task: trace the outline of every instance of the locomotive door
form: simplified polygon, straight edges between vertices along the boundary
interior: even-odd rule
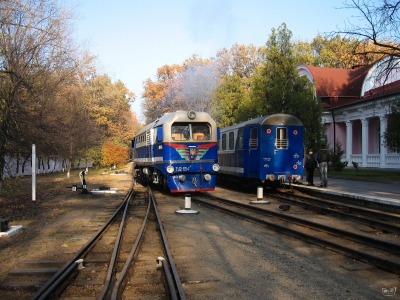
[[[275,132],[276,130],[275,143],[274,141],[275,146],[274,151],[274,168],[276,172],[280,172],[291,173],[292,168],[291,167],[291,158],[290,154],[288,150],[289,143],[288,138],[288,127],[276,127]]]
[[[250,177],[258,178],[258,174],[260,169],[259,157],[260,157],[259,136],[257,127],[250,127],[250,133],[249,144],[247,162],[248,160],[248,173]]]

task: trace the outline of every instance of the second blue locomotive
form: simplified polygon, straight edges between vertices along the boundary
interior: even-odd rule
[[[216,181],[216,173],[219,169],[217,151],[219,131],[214,120],[206,112],[182,111],[175,112],[166,114],[154,122],[147,125],[138,132],[133,141],[133,154],[136,172],[136,176],[145,183],[149,183],[158,184],[170,189],[171,192],[187,192],[210,191],[215,189]]]
[[[295,182],[302,182],[304,168],[303,163],[303,125],[301,121],[294,116],[286,114],[274,114],[253,119],[221,129],[221,138],[219,146],[218,154],[220,169],[217,175],[225,179],[230,179],[238,181],[245,186],[261,185],[275,189],[283,184],[288,180]]]

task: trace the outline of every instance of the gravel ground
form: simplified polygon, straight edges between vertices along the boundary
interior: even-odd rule
[[[175,211],[184,208],[184,195],[175,195],[172,200],[168,197],[158,197],[158,207],[172,252],[188,299],[384,299],[382,288],[400,287],[399,276],[378,269],[335,253],[280,234],[250,222],[235,218],[192,202],[192,209],[198,210],[200,214],[176,214]],[[102,211],[119,203],[125,195],[124,191],[130,188],[130,175],[90,177],[89,171],[88,182],[93,186],[105,185],[119,188],[121,192],[115,196],[105,195],[81,195],[67,191],[54,195],[49,195],[36,207],[31,207],[31,214],[35,217],[24,218],[11,224],[23,223],[25,229],[19,234],[6,240],[0,239],[0,281],[4,280],[8,272],[17,266],[20,261],[32,259],[51,259],[57,252],[76,249],[90,238],[93,231],[89,227],[101,224],[99,217]],[[216,188],[215,194],[228,195],[228,191]],[[4,295],[0,290],[0,299],[6,299]]]
[[[189,299],[379,299],[383,298],[382,288],[391,288],[399,286],[399,277],[336,253],[275,232],[250,222],[235,218],[192,202],[192,209],[200,211],[198,215],[175,214],[184,204],[184,196],[167,202],[162,198],[158,201],[166,232],[184,287]],[[229,191],[217,189],[214,193],[229,197]],[[190,261],[193,265],[192,269],[186,267]],[[180,269],[179,265],[186,266]]]

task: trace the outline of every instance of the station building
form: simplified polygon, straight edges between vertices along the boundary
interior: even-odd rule
[[[322,100],[323,110],[322,121],[324,125],[326,143],[332,148],[339,141],[346,156],[341,159],[347,161],[350,167],[354,161],[361,167],[386,168],[400,168],[400,153],[394,153],[383,144],[383,135],[387,128],[391,104],[400,98],[400,68],[389,68],[390,71],[380,71],[388,69],[389,64],[393,64],[393,60],[388,58],[371,65],[361,65],[348,69],[316,67],[311,65],[298,65],[298,73],[308,77],[315,87],[315,96]]]

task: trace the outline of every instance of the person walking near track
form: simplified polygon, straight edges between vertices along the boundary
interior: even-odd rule
[[[318,162],[320,167],[320,178],[321,180],[320,187],[327,187],[328,185],[328,179],[327,175],[328,169],[328,163],[330,162],[331,158],[329,153],[327,149],[325,149],[325,145],[323,144],[322,143],[320,151],[318,152],[317,159]]]
[[[313,181],[314,171],[317,167],[317,161],[313,153],[313,149],[309,149],[309,153],[306,155],[305,164],[306,169],[308,186],[314,186]]]

